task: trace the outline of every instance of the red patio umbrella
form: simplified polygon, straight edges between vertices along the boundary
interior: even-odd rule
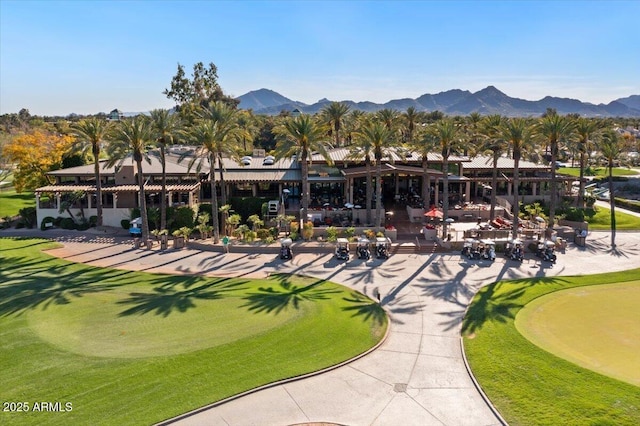
[[[443,218],[443,213],[435,208],[432,208],[432,209],[425,213],[424,212],[424,216],[432,218]]]

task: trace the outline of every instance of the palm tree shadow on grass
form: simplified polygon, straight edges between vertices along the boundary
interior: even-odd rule
[[[196,300],[207,301],[222,299],[229,292],[240,290],[239,286],[243,285],[246,281],[240,281],[223,278],[211,280],[201,285],[196,285],[203,279],[194,277],[174,277],[169,276],[156,279],[158,285],[149,292],[131,292],[128,298],[117,302],[120,305],[132,305],[118,314],[120,317],[132,315],[142,315],[152,313],[166,317],[175,312],[183,313],[196,307]]]
[[[45,309],[53,305],[63,305],[70,304],[74,300],[90,294],[103,292],[127,284],[127,277],[132,274],[130,271],[104,270],[93,268],[73,269],[71,264],[61,265],[44,261],[13,257],[10,263],[4,263],[0,268],[0,316],[19,315],[28,310],[38,308]],[[45,268],[50,264],[51,268]]]
[[[350,305],[342,308],[344,311],[352,313],[352,317],[361,317],[363,322],[367,322],[373,320],[379,325],[383,324],[386,318],[386,314],[380,303],[374,301],[361,293],[352,292],[349,297],[342,298],[345,301],[351,304]]]
[[[294,309],[299,309],[301,303],[307,301],[311,301],[315,302],[329,299],[331,294],[335,294],[340,293],[340,290],[320,287],[326,282],[323,280],[318,280],[307,285],[297,285],[291,282],[290,277],[284,274],[279,274],[273,277],[277,282],[277,286],[269,287],[260,287],[258,292],[252,293],[245,297],[246,303],[242,306],[255,313],[269,313],[274,312],[277,314],[290,307]]]
[[[469,334],[474,333],[479,330],[488,322],[495,322],[504,323],[515,318],[515,314],[523,305],[516,301],[525,293],[526,288],[517,288],[507,292],[496,295],[496,291],[501,287],[499,283],[486,287],[478,292],[478,296],[470,306],[465,317],[462,321],[462,334]],[[454,318],[455,322],[459,322],[459,318]],[[465,315],[462,312],[457,315]]]

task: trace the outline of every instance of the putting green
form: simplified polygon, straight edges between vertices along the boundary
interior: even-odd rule
[[[283,310],[277,313],[266,309],[247,315],[246,291],[258,291],[265,281],[247,281],[223,279],[211,279],[193,286],[173,283],[152,288],[145,284],[131,285],[79,298],[72,303],[47,305],[45,309],[36,309],[28,312],[28,325],[42,339],[59,349],[87,356],[118,358],[137,358],[174,355],[227,344],[240,339],[250,338],[282,325],[301,315],[308,315],[310,309],[315,309],[314,304],[300,304],[299,309]],[[299,278],[293,278],[298,285],[307,285]]]
[[[519,311],[515,319],[515,325],[518,331],[530,341],[545,350],[581,366],[640,387],[640,313],[640,280],[626,283],[581,287],[554,292],[535,299]]]

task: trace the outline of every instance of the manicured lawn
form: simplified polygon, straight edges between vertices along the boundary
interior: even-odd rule
[[[640,316],[637,311],[640,306],[640,281],[633,282],[582,287],[562,290],[547,294],[530,302],[519,311],[514,322],[517,330],[536,345],[560,357],[597,372],[635,385],[640,387]]]
[[[18,194],[14,189],[2,189],[0,192],[0,217],[17,216],[20,209],[27,207],[35,207],[35,197],[33,192],[23,192]]]
[[[611,210],[605,207],[597,206],[595,215],[591,216],[585,215],[585,219],[589,224],[589,230],[611,230]],[[616,217],[616,230],[640,230],[640,217],[621,212],[617,208],[615,213]]]
[[[519,333],[514,324],[514,319],[521,308],[538,297],[558,290],[591,285],[631,282],[640,276],[640,269],[601,275],[550,278],[550,277],[498,282],[481,289],[474,299],[463,322],[463,330],[465,351],[474,374],[485,392],[510,425],[640,425],[640,388],[597,373],[555,356],[533,344]]]
[[[0,380],[3,401],[46,401],[72,403],[73,411],[62,413],[0,413],[0,424],[152,424],[263,384],[328,367],[365,351],[381,340],[387,326],[387,317],[377,303],[343,286],[320,280],[282,275],[263,280],[214,278],[159,275],[89,267],[60,260],[39,252],[54,245],[45,241],[0,239]]]
[[[608,176],[608,168],[604,167],[596,167],[591,169],[588,174],[585,170],[585,176],[589,176],[602,177]],[[565,167],[563,168],[558,168],[556,173],[577,177],[579,177],[580,170],[579,167]],[[613,168],[613,176],[633,176],[638,174],[635,170],[624,168]]]

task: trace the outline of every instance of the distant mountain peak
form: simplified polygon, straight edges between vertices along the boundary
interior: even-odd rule
[[[475,111],[482,114],[500,114],[506,116],[540,116],[549,108],[554,108],[561,114],[575,113],[583,116],[616,117],[640,117],[640,95],[633,95],[626,98],[617,99],[608,104],[595,105],[574,99],[547,96],[537,101],[524,100],[508,96],[492,84],[474,93],[467,90],[453,89],[433,94],[424,94],[415,99],[407,98],[390,100],[382,105],[368,101],[356,102],[349,100],[342,101],[353,110],[374,112],[387,108],[403,111],[412,106],[419,111],[440,111],[448,115],[467,115]],[[325,97],[311,105],[291,100],[270,89],[263,88],[248,93],[237,98],[240,102],[239,108],[250,109],[259,114],[278,114],[282,111],[292,111],[296,109],[312,114],[320,112],[331,101]]]

